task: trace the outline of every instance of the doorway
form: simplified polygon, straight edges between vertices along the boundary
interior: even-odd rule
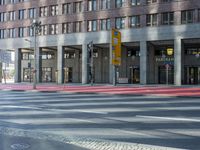
[[[134,67],[130,67],[130,83],[134,84],[139,83],[140,83],[140,68],[137,66],[132,66]]]
[[[173,84],[174,82],[174,68],[171,64],[170,66],[162,65],[163,66],[159,66],[158,69],[158,83],[161,84]]]
[[[196,84],[200,83],[200,67],[186,67],[184,68],[185,82],[187,84]]]
[[[72,67],[67,67],[63,69],[65,70],[64,81],[65,83],[69,83],[73,82],[73,71]]]

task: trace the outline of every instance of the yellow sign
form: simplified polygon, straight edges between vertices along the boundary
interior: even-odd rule
[[[112,29],[112,64],[115,65],[121,65],[121,34],[118,30],[114,29]]]
[[[167,48],[167,55],[171,56],[172,54],[173,56],[173,50],[174,52],[173,48]]]

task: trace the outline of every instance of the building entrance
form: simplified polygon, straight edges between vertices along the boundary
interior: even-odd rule
[[[135,67],[130,68],[130,83],[135,84],[135,83],[139,83],[140,81],[140,68],[137,66],[133,66]]]
[[[163,66],[159,66],[158,69],[158,76],[159,74],[158,78],[159,76],[158,80],[158,83],[161,84],[173,84],[174,82],[174,67],[172,66],[161,65]]]
[[[199,84],[200,82],[200,67],[195,67],[197,66],[193,67],[185,67],[184,69],[185,79],[185,83],[188,84]]]
[[[66,67],[65,70],[65,76],[63,77],[65,77],[64,81],[65,83],[69,83],[73,82],[73,76],[72,67]]]

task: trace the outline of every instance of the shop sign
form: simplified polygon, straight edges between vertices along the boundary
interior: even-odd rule
[[[174,51],[173,48],[167,48],[167,55],[171,56],[171,54],[172,56]]]
[[[118,30],[114,29],[112,29],[112,34],[111,32],[112,36],[112,42],[111,40],[112,44],[112,64],[115,65],[121,65],[121,34]]]
[[[156,60],[156,62],[167,62],[174,61],[174,58],[172,57],[157,57]]]

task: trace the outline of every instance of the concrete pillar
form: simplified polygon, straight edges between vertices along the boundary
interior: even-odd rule
[[[141,41],[140,44],[140,84],[147,84],[147,42],[145,41]]]
[[[35,68],[36,67],[35,71],[36,69],[36,77],[37,75],[36,79],[36,83],[42,82],[42,51],[37,45],[36,50],[36,60],[33,61],[36,61],[36,66],[33,67]]]
[[[181,43],[182,45],[181,40],[180,38],[176,38],[174,41],[174,84],[178,86],[182,85],[181,84],[181,52],[182,48]]]
[[[21,55],[22,57],[21,53],[21,49],[16,49],[15,52],[15,78],[14,79],[15,83],[20,82],[21,82],[21,58],[22,60]]]
[[[56,80],[58,84],[62,84],[63,83],[64,75],[64,71],[63,73],[64,69],[63,71],[64,65],[64,54],[63,47],[60,45],[58,45],[57,48],[57,78],[56,76],[57,79]]]
[[[82,84],[87,84],[88,82],[88,66],[87,61],[88,63],[87,59],[88,61],[87,49],[87,45],[85,42],[82,46]]]

